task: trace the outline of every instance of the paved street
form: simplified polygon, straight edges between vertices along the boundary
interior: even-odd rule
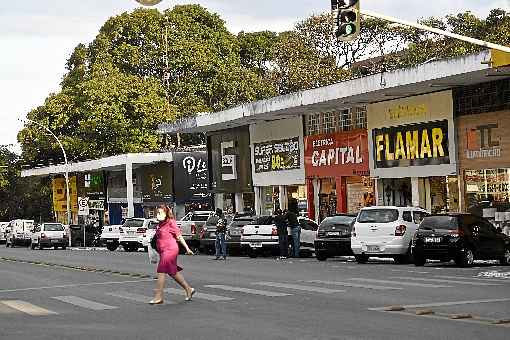
[[[0,338],[17,339],[148,339],[406,339],[508,339],[510,325],[494,325],[494,321],[510,318],[510,279],[505,274],[508,268],[483,264],[467,269],[456,268],[452,265],[428,264],[420,269],[410,265],[395,265],[388,261],[375,261],[365,265],[359,265],[344,258],[318,262],[314,258],[282,261],[267,258],[231,258],[225,262],[213,261],[207,256],[179,257],[185,276],[199,292],[192,302],[184,302],[184,296],[174,283],[169,281],[165,305],[148,306],[154,286],[152,265],[147,263],[147,255],[142,253],[66,250],[31,251],[23,248],[9,249],[0,247]],[[388,306],[405,307],[400,311],[385,311]],[[451,319],[462,314],[472,314],[470,319]],[[435,313],[418,316],[417,311]]]

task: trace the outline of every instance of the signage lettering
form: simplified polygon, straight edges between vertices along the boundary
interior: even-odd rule
[[[502,149],[500,146],[500,138],[495,136],[495,131],[499,128],[499,124],[487,124],[477,126],[466,131],[467,139],[466,156],[468,159],[491,158],[497,158],[502,157]]]
[[[282,140],[272,141],[254,144],[254,158],[255,172],[258,173],[287,170],[298,169],[301,167],[299,140],[299,136],[294,138]]]
[[[221,161],[222,159],[221,165],[223,170],[227,170],[229,173],[222,173],[222,180],[225,181],[236,180],[237,178],[236,159],[236,155],[227,153],[227,150],[234,148],[234,141],[230,141],[228,142],[223,142],[220,144],[221,154]]]
[[[374,141],[374,150],[377,167],[382,168],[401,166],[422,165],[449,164],[448,120],[442,121],[408,125],[389,128],[377,129],[373,129]]]

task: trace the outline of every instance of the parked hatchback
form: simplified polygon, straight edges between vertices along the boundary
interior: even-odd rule
[[[391,207],[375,206],[361,209],[353,228],[351,238],[351,248],[358,263],[365,263],[371,257],[390,257],[394,259],[396,263],[408,263],[411,259],[411,243],[414,235],[420,223],[424,217],[428,215],[427,211],[421,208],[409,207]]]
[[[347,214],[341,214],[334,216],[325,218],[321,223],[318,229],[315,241],[315,254],[318,261],[325,261],[327,258],[337,256],[352,256],[351,241],[351,231],[357,215]]]
[[[486,219],[470,214],[446,214],[442,215],[435,215],[427,217],[422,221],[418,230],[413,239],[412,250],[416,266],[423,266],[428,258],[448,262],[453,259],[458,266],[471,266],[475,260],[479,259],[490,260],[499,260],[501,264],[506,265],[510,264],[510,237],[502,233],[500,228],[496,228]]]
[[[59,247],[65,250],[68,245],[68,236],[63,225],[60,223],[44,223],[39,226],[34,228],[32,233],[31,240],[31,249],[39,248],[40,249],[51,247],[55,249]]]

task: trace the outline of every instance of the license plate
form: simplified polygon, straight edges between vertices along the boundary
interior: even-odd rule
[[[367,252],[378,252],[380,251],[380,247],[378,246],[367,246]]]
[[[109,243],[113,243],[115,241],[113,240],[108,240],[105,242]]]
[[[440,243],[442,240],[442,238],[440,237],[426,237],[425,240],[426,243]]]
[[[262,248],[262,243],[251,243],[249,244],[251,248]]]
[[[128,231],[127,234],[129,235],[133,235],[136,233],[133,231]]]
[[[238,231],[231,231],[230,234],[236,236],[240,235],[240,232]]]
[[[58,240],[51,240],[51,243],[58,243]]]
[[[340,236],[340,232],[328,232],[327,235],[330,236]]]

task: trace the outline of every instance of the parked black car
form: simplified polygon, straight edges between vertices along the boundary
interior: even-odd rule
[[[453,259],[458,266],[471,266],[475,260],[499,260],[502,265],[508,265],[510,262],[510,238],[502,233],[500,228],[495,228],[487,219],[470,214],[444,214],[425,217],[415,235],[412,242],[412,252],[416,266],[423,266],[428,258],[448,262]]]
[[[337,214],[339,215],[325,218],[321,223],[317,232],[317,236],[314,242],[315,248],[315,253],[317,260],[324,261],[328,258],[336,256],[351,256],[353,255],[351,247],[351,233],[353,225],[356,219],[357,214]]]

